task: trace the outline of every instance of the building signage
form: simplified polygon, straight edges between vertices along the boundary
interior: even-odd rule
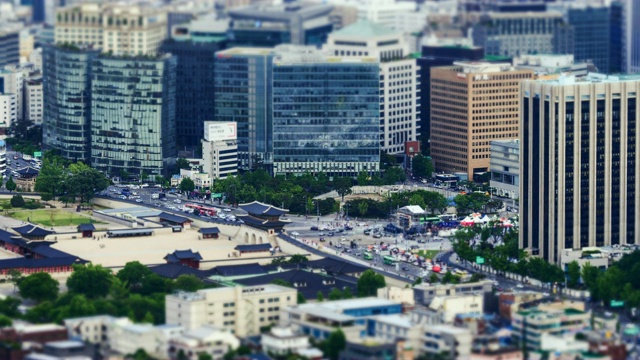
[[[204,137],[206,141],[213,141],[236,140],[237,138],[237,122],[205,122],[205,132]]]

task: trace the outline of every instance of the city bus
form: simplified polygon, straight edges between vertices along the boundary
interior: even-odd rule
[[[434,217],[426,217],[422,219],[424,223],[436,224],[440,222],[441,221],[440,217],[436,216]]]
[[[373,260],[373,256],[371,252],[370,251],[366,251],[363,256],[365,260]]]
[[[396,264],[396,260],[391,256],[384,256],[383,260],[385,265],[394,265]]]
[[[216,208],[203,206],[202,205],[187,203],[189,204],[185,204],[185,207],[190,209],[197,210],[201,213],[199,214],[205,214],[210,216],[214,216],[218,213]]]

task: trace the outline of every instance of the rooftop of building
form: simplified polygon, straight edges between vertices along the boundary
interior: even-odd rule
[[[323,309],[326,311],[340,312],[357,309],[377,307],[401,305],[398,303],[391,300],[372,297],[365,298],[348,299],[324,302],[321,303],[305,304],[298,305],[299,308],[305,310],[314,308]]]
[[[485,14],[484,18],[501,19],[516,19],[539,18],[562,18],[563,16],[561,12],[555,11],[536,12],[532,11],[520,12],[496,12],[490,11]]]
[[[508,140],[493,140],[491,141],[491,145],[497,145],[515,147],[519,147],[520,140],[518,139],[510,139]]]
[[[378,37],[401,36],[401,33],[397,31],[378,24],[368,20],[360,20],[330,34],[331,38],[350,37],[348,38],[368,39]]]
[[[409,328],[415,325],[411,320],[409,316],[402,314],[394,314],[390,315],[379,315],[370,318],[380,323],[391,325],[402,328]]]
[[[294,18],[299,17],[305,20],[314,18],[319,16],[328,15],[333,9],[333,5],[321,4],[310,2],[295,1],[297,2],[282,3],[273,5],[267,4],[261,4],[242,7],[228,10],[227,13],[233,19],[261,20],[282,21],[287,21]]]
[[[640,81],[640,74],[631,74],[611,75],[596,73],[590,73],[583,77],[578,77],[574,75],[561,75],[554,79],[546,79],[532,80],[534,81],[552,85],[556,85],[560,86],[569,85],[592,84],[599,83],[613,83],[631,81],[635,82]]]
[[[219,58],[230,57],[234,55],[243,55],[247,56],[254,55],[270,55],[274,53],[274,48],[263,48],[257,47],[253,48],[249,47],[234,47],[229,49],[216,52],[216,57]]]
[[[378,58],[364,56],[360,57],[353,57],[349,56],[345,57],[327,55],[325,53],[313,46],[309,46],[285,44],[284,45],[280,45],[275,48],[275,55],[274,64],[281,65],[309,64],[311,65],[319,63],[348,63],[352,64],[357,63],[378,63]]]
[[[582,315],[586,314],[586,312],[573,308],[560,309],[560,311],[544,311],[537,308],[533,308],[531,309],[518,311],[517,314],[521,316],[528,317],[537,317],[541,316],[547,318],[554,318],[561,314],[567,316],[578,315]]]
[[[154,62],[163,61],[173,56],[172,54],[160,53],[134,54],[136,55],[124,54],[102,53],[98,56],[98,59],[125,61],[148,62]]]

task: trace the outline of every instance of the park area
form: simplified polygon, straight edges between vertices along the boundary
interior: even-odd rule
[[[60,226],[75,226],[87,223],[101,224],[103,222],[97,222],[89,217],[74,213],[74,212],[55,209],[38,209],[34,210],[10,210],[6,212],[6,216],[19,220],[49,227]]]

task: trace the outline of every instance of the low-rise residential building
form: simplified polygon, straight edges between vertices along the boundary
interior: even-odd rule
[[[400,358],[397,353],[397,345],[395,339],[387,341],[374,338],[367,338],[363,339],[348,339],[345,349],[340,353],[339,360],[375,360],[398,359]]]
[[[460,314],[471,313],[482,313],[484,305],[484,294],[478,294],[459,296],[438,296],[432,300],[429,306],[430,309],[438,312],[442,319],[443,323],[452,324],[456,316]]]
[[[310,346],[308,336],[295,333],[290,327],[273,326],[270,331],[261,335],[261,344],[263,351],[277,355],[285,355],[291,353],[296,353],[300,350],[308,349]]]
[[[339,328],[344,332],[347,338],[356,338],[371,335],[367,325],[367,318],[377,315],[385,315],[400,314],[402,310],[402,304],[384,299],[369,297],[365,298],[332,301],[309,304],[301,304],[286,308],[282,311],[281,325],[290,326],[296,331],[319,340],[324,340],[334,331]]]
[[[469,358],[471,360],[524,360],[523,352],[518,348],[514,346],[505,346],[501,345],[497,338],[485,344],[481,344],[475,343]]]
[[[406,346],[416,349],[421,348],[420,340],[423,330],[423,324],[415,323],[410,316],[402,314],[398,314],[394,315],[382,315],[373,317],[368,319],[369,327],[374,329],[373,337],[388,342],[392,342],[398,339],[406,339]]]
[[[566,272],[569,264],[574,261],[575,261],[579,264],[581,269],[587,263],[604,271],[607,269],[612,259],[609,258],[608,253],[596,247],[583,247],[585,248],[575,250],[571,249],[563,249],[560,253],[560,267]]]
[[[172,338],[169,342],[168,352],[171,359],[178,357],[178,354],[184,354],[190,360],[197,360],[202,353],[210,355],[215,360],[221,360],[230,349],[235,349],[239,347],[240,343],[239,339],[228,331],[224,331],[212,326],[204,326],[197,329],[185,331],[185,332]]]
[[[423,283],[413,287],[415,301],[416,305],[429,305],[434,298],[440,296],[454,296],[480,294],[490,293],[492,290],[492,281],[487,280],[471,283],[449,284],[431,284]]]
[[[437,355],[442,354],[448,359],[466,359],[470,357],[473,339],[471,332],[468,329],[455,327],[450,325],[432,325],[434,326],[425,327],[422,336],[420,340],[422,345],[419,350],[424,353]]]
[[[386,286],[388,287],[381,288],[377,290],[377,297],[401,303],[407,305],[411,306],[415,305],[415,302],[413,290],[409,288],[404,288],[392,286]]]
[[[529,349],[536,350],[540,350],[542,346],[542,339],[544,334],[559,335],[568,332],[572,332],[576,333],[585,329],[589,326],[590,318],[590,313],[570,307],[561,306],[555,307],[547,306],[541,307],[516,312],[512,315],[513,337],[516,343],[524,342],[523,346]]]
[[[183,292],[166,296],[166,323],[182,326],[187,330],[191,330],[207,325],[214,326],[222,330],[227,330],[240,337],[260,334],[260,328],[271,324],[278,323],[282,309],[297,304],[297,290],[290,288],[272,284],[259,286],[206,289],[191,293]]]
[[[499,294],[499,313],[501,317],[508,320],[512,320],[512,314],[513,314],[520,310],[520,305],[541,299],[544,297],[542,293],[534,291],[519,291],[517,292],[508,292]]]

